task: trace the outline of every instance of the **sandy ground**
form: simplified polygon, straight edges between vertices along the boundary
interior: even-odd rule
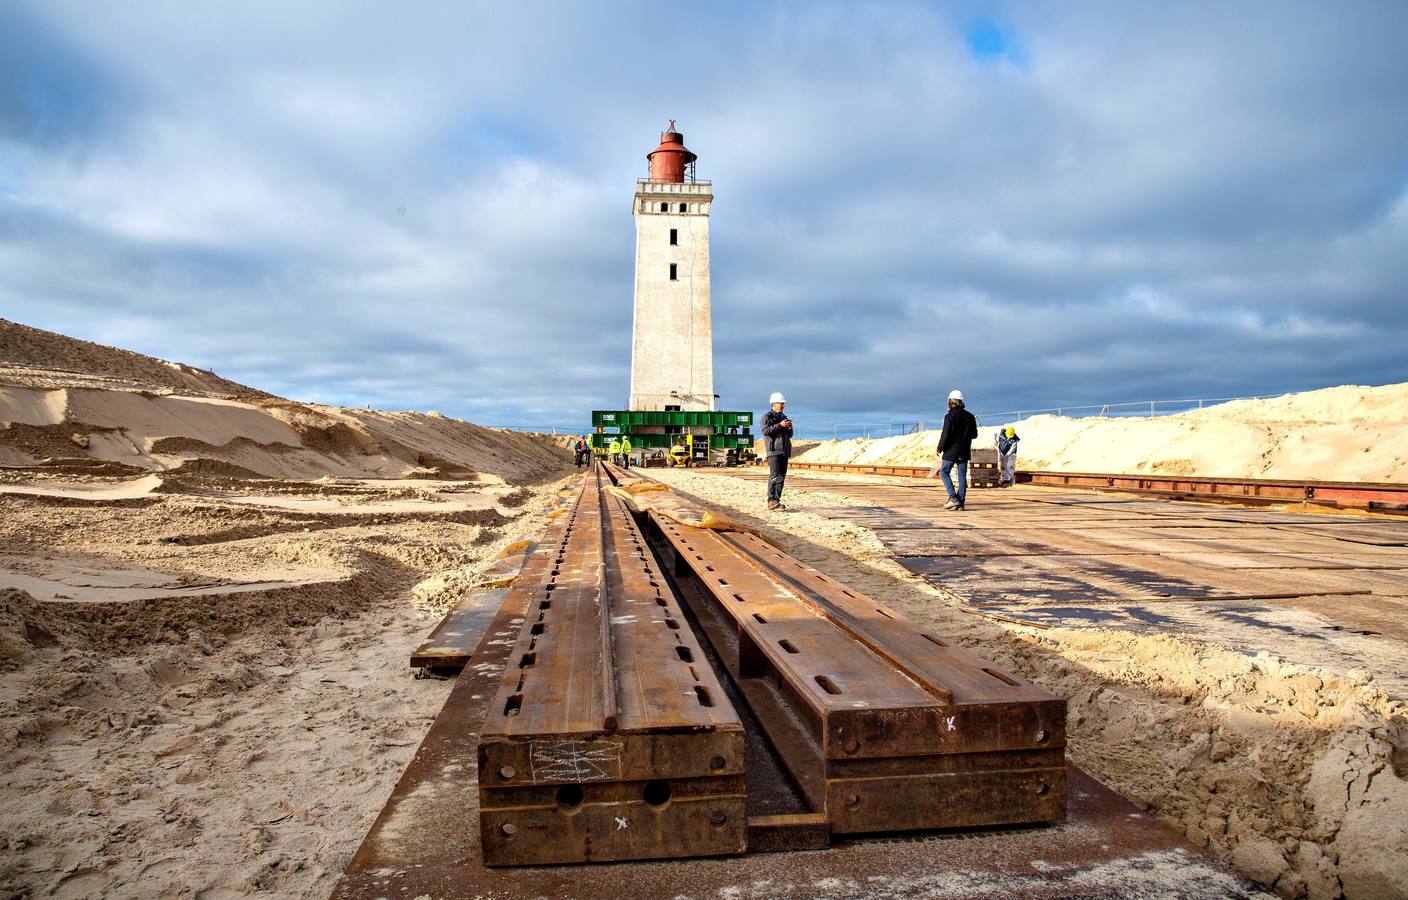
[[[460,601],[504,546],[535,531],[568,468],[568,454],[550,439],[485,428],[432,413],[343,409],[287,401],[200,369],[0,321],[0,849],[0,896],[320,896],[330,890],[446,696],[447,682],[413,679],[407,657],[445,609]]]
[[[1202,637],[1146,637],[1099,629],[1068,630],[1009,627],[964,613],[956,599],[895,564],[870,530],[806,512],[807,506],[860,505],[841,492],[787,489],[788,511],[768,513],[762,485],[716,474],[675,470],[649,471],[678,490],[730,510],[779,541],[788,552],[1068,699],[1068,752],[1073,762],[1285,897],[1408,897],[1408,708],[1388,697],[1367,671],[1339,671],[1287,663],[1270,651],[1255,655],[1230,650]]]
[[[229,480],[133,495],[119,481],[94,478],[41,492],[18,490],[0,495],[0,821],[0,896],[324,896],[330,891],[448,693],[449,681],[413,679],[407,655],[507,543],[540,527],[555,481],[527,491],[500,482],[249,482],[237,504]],[[409,487],[417,496],[387,501]]]
[[[510,541],[535,532],[569,469],[566,453],[549,439],[488,429],[429,413],[342,409],[286,401],[197,369],[0,321],[0,849],[0,896],[324,896],[331,888],[447,694],[447,682],[413,680],[407,654]],[[899,568],[867,529],[806,513],[806,505],[854,503],[841,493],[788,491],[793,512],[768,514],[759,486],[709,473],[670,471],[661,477],[762,527],[792,553],[1068,698],[1072,760],[1286,897],[1392,897],[1408,892],[1408,733],[1403,706],[1387,697],[1370,672],[1288,662],[1272,651],[1249,656],[1204,639],[1004,627],[963,613],[954,597]],[[1403,480],[1408,387],[1348,388],[1152,421],[1023,423],[1023,466],[1238,474]],[[874,442],[812,452],[885,455],[896,450]],[[929,463],[936,435],[914,435],[909,449]]]
[[[992,447],[995,428],[1013,423],[1020,437],[1018,469],[1075,472],[1127,473],[1408,483],[1408,383],[1377,387],[1343,386],[1261,400],[1231,402],[1181,414],[1148,418],[1072,418],[1043,414],[1015,423],[986,422],[974,447]],[[934,462],[939,432],[925,431],[916,434],[869,440],[826,441],[798,456],[800,461],[928,466]]]

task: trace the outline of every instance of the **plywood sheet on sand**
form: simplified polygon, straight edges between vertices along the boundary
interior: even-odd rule
[[[1064,555],[992,557],[906,557],[898,560],[902,565],[972,602],[1021,599],[1027,602],[1092,603],[1154,601],[1164,598],[1223,600],[1305,596],[1314,594],[1363,592],[1368,589],[1328,583],[1319,579],[1323,573],[1300,573],[1283,570],[1259,570],[1252,572],[1208,566],[1148,554],[1123,556],[1078,556]]]
[[[1272,601],[1275,605],[1305,610],[1325,619],[1332,629],[1393,638],[1408,641],[1408,599],[1376,596],[1353,596],[1349,597],[1304,597]]]
[[[1408,546],[1408,522],[1365,522],[1352,524],[1299,524],[1278,526],[1278,530],[1326,536],[1346,542],[1385,546]]]

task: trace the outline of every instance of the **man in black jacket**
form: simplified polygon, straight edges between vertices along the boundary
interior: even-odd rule
[[[937,452],[941,457],[941,476],[949,498],[943,508],[947,510],[963,510],[965,504],[967,484],[966,469],[971,456],[971,443],[977,436],[977,425],[975,417],[966,410],[962,393],[956,389],[948,395],[948,411],[945,417]],[[958,470],[958,483],[956,491],[949,472],[956,466]]]
[[[776,392],[770,396],[771,409],[762,417],[761,431],[766,441],[766,453],[769,469],[767,505],[770,510],[785,509],[780,499],[791,453],[792,422],[783,412],[786,400],[783,394]]]

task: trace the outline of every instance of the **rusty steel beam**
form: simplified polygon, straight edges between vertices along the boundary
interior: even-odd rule
[[[740,722],[655,564],[644,537],[620,499],[605,493],[599,466],[588,474],[555,544],[539,549],[551,563],[535,577],[521,577],[514,590],[529,593],[526,615],[494,699],[490,703],[478,744],[481,842],[487,866],[522,865],[736,854],[745,850],[747,832],[744,733]]]
[[[831,834],[1061,821],[1066,810],[1065,701],[924,630],[866,596],[831,579],[750,534],[722,533],[686,526],[652,511],[647,518],[677,579],[689,579],[701,589],[686,595],[707,598],[691,607],[713,647],[814,809],[824,814]]]
[[[1189,499],[1208,499],[1247,503],[1302,503],[1393,512],[1408,509],[1408,484],[1221,478],[1142,474],[1134,475],[1032,471],[1018,471],[1016,481],[1042,486],[1055,486],[1154,494]],[[932,467],[916,466],[793,462],[788,466],[793,470],[877,475],[929,479]]]
[[[1023,472],[1018,474],[1018,481],[1043,486],[1071,487],[1155,494],[1193,499],[1223,500],[1244,503],[1300,503],[1348,508],[1374,508],[1389,511],[1408,504],[1408,485],[1399,484],[1216,478],[1177,476],[1047,472]]]

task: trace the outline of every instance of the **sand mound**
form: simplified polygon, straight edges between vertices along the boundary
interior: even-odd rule
[[[1376,387],[1344,386],[1259,400],[1236,401],[1179,414],[1152,418],[1073,418],[1041,414],[1017,423],[986,423],[974,447],[991,447],[997,426],[1015,424],[1021,439],[1018,469],[1055,471],[1402,483],[1408,481],[1408,383]],[[798,457],[798,461],[925,466],[933,464],[939,432],[928,432],[871,440],[827,441]]]
[[[108,382],[112,385],[243,398],[263,398],[271,395],[220,377],[209,371],[73,338],[0,319],[0,371],[10,378],[23,378],[32,383],[41,383],[50,379],[65,380],[65,376],[78,376],[89,382]]]
[[[0,319],[0,466],[33,467],[72,471],[103,463],[145,471],[180,471],[278,479],[316,479],[325,476],[399,478],[470,478],[485,474],[513,483],[541,481],[559,476],[568,456],[545,437],[489,429],[440,415],[344,409],[283,400],[196,369],[21,326]]]

